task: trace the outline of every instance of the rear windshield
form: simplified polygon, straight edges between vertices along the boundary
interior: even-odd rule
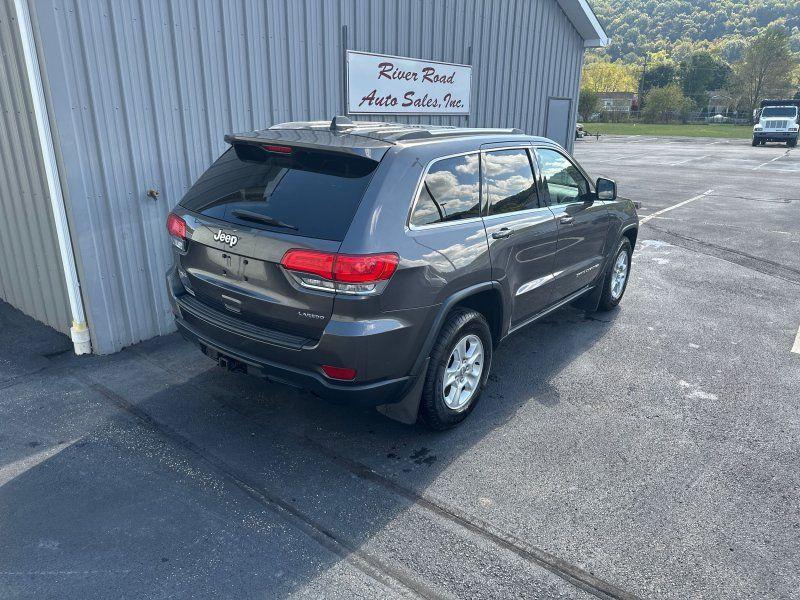
[[[765,107],[762,112],[762,117],[794,117],[796,114],[797,108],[793,107]]]
[[[236,144],[219,158],[190,189],[181,201],[181,205],[188,210],[243,226],[284,232],[314,238],[341,241],[346,233],[377,164],[371,160],[338,154],[315,152],[296,148],[288,155],[270,153],[254,145]]]

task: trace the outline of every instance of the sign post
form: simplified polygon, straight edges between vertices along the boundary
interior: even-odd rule
[[[360,52],[347,50],[347,114],[470,115],[471,66]]]

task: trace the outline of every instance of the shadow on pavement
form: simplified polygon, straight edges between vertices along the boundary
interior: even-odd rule
[[[427,596],[443,593],[508,596],[524,588],[547,597],[576,597],[577,590],[535,564],[538,555],[521,556],[502,548],[504,532],[494,533],[489,524],[478,524],[480,542],[493,550],[475,548],[472,514],[436,495],[437,481],[467,450],[503,426],[530,402],[552,408],[561,400],[549,381],[601,338],[614,323],[615,312],[591,316],[567,308],[508,339],[496,353],[493,374],[479,406],[461,427],[441,434],[397,424],[375,413],[329,405],[306,393],[216,368],[206,357],[174,335],[147,342],[112,356],[79,359],[70,355],[39,359],[42,346],[31,344],[28,354],[35,368],[0,371],[8,382],[0,391],[0,527],[6,548],[0,559],[0,596],[164,596],[193,594],[204,596],[384,595],[387,589]],[[44,327],[30,321],[12,336],[34,339]],[[8,318],[9,308],[4,304],[1,318]]]

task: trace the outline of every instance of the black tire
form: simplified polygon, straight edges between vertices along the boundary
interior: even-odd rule
[[[632,260],[632,248],[629,239],[623,236],[618,243],[609,264],[604,278],[602,295],[599,303],[598,310],[603,311],[607,311],[616,307],[621,301],[626,290],[629,279]],[[612,293],[612,287],[616,263],[619,256],[623,251],[627,254],[627,270],[625,280],[621,291],[617,297]]]
[[[759,141],[757,139],[753,138],[752,142],[752,146],[755,147],[759,145]]]
[[[468,416],[477,404],[490,372],[492,356],[492,341],[490,329],[483,315],[473,310],[458,308],[453,310],[446,320],[433,347],[427,371],[420,404],[419,414],[422,422],[430,428],[436,430],[445,430],[458,424]],[[484,351],[483,368],[477,388],[465,406],[456,411],[445,404],[443,385],[444,375],[451,354],[457,343],[469,334],[475,334],[480,340]]]
[[[793,139],[795,140],[791,140],[787,141],[787,147],[792,148],[796,147],[797,145],[797,139]]]

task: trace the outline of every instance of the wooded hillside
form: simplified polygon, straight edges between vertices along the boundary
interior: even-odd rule
[[[607,58],[632,63],[648,54],[664,53],[674,60],[681,60],[695,50],[710,49],[729,62],[739,60],[747,41],[773,23],[783,24],[790,33],[792,50],[800,52],[800,0],[592,0],[591,4],[611,39],[609,47],[602,52]]]

